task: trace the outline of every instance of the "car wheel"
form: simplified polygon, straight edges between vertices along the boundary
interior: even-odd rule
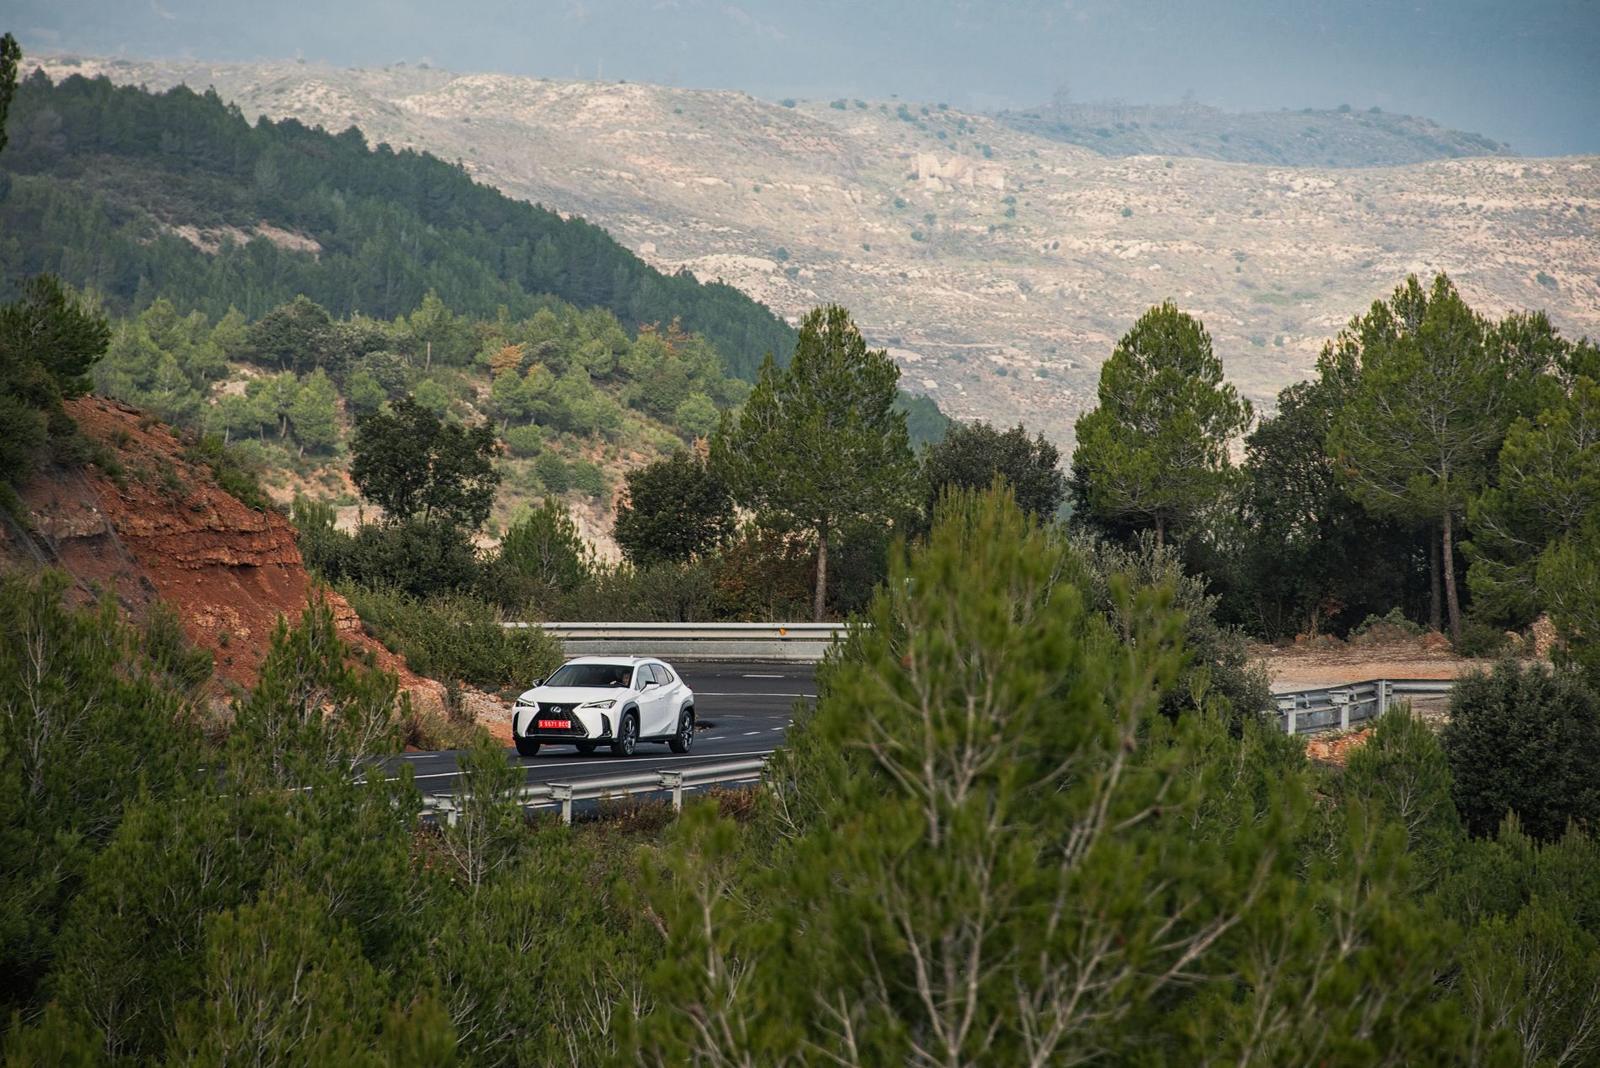
[[[624,714],[615,740],[611,743],[610,748],[613,755],[625,757],[630,756],[635,752],[638,736],[638,721],[635,713],[631,711]]]
[[[516,738],[515,742],[517,750],[520,756],[527,757],[533,757],[539,752],[541,745],[538,741],[530,739],[520,738]]]
[[[672,752],[680,754],[688,753],[692,748],[695,732],[695,721],[693,708],[685,709],[680,720],[678,731],[669,741],[669,746]]]
[[[575,744],[577,751],[583,755],[589,755],[595,752],[597,744],[593,742],[580,742]]]

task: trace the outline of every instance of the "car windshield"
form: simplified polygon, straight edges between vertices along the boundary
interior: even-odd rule
[[[545,681],[545,685],[555,687],[607,688],[627,688],[631,682],[632,670],[630,666],[596,663],[567,663],[559,668]]]

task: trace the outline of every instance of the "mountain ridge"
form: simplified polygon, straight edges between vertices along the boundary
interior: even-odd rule
[[[1471,303],[1488,313],[1543,306],[1568,333],[1600,333],[1600,159],[1477,157],[1387,167],[1321,168],[1232,163],[1189,157],[1107,156],[1016,130],[996,118],[900,101],[837,100],[770,104],[743,93],[454,73],[413,67],[347,71],[296,63],[233,65],[44,60],[51,73],[105,73],[116,81],[207,84],[251,114],[288,115],[335,130],[358,123],[372,140],[424,147],[510,194],[591,219],[657,268],[726,281],[790,318],[817,302],[849,304],[872,342],[891,348],[911,389],[927,392],[951,415],[1010,423],[1020,418],[1067,443],[1076,415],[1092,403],[1098,366],[1140,311],[1170,297],[1205,320],[1233,380],[1258,403],[1310,372],[1323,341],[1407,274],[1448,271]]]

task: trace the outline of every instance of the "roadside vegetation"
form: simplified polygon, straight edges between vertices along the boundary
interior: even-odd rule
[[[405,711],[392,678],[349,659],[326,608],[314,605],[275,636],[257,687],[240,697],[226,739],[199,731],[193,663],[118,621],[114,607],[67,609],[60,576],[0,581],[0,687],[0,794],[7,812],[0,855],[0,996],[8,1064],[223,1063],[236,1059],[383,1064],[862,1063],[1106,1060],[1377,1063],[1587,1063],[1600,1049],[1594,976],[1600,968],[1600,851],[1584,828],[1595,811],[1572,777],[1532,774],[1556,756],[1539,725],[1556,710],[1576,746],[1561,767],[1593,766],[1594,684],[1570,668],[1553,685],[1512,677],[1457,694],[1456,722],[1476,727],[1443,740],[1397,709],[1342,771],[1307,762],[1301,745],[1256,717],[1254,684],[1205,647],[1206,611],[1161,574],[1031,518],[1004,489],[947,493],[925,537],[890,549],[888,572],[848,642],[821,667],[815,710],[800,710],[767,789],[741,804],[692,803],[679,822],[615,815],[572,829],[524,820],[511,793],[519,774],[494,745],[468,755],[458,824],[419,831],[416,787],[371,773],[370,760],[399,749]]]

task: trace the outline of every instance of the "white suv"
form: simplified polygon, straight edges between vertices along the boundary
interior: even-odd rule
[[[688,753],[693,745],[695,727],[694,694],[669,665],[649,657],[591,657],[570,660],[518,698],[512,713],[512,731],[517,750],[523,756],[534,756],[543,744],[574,744],[581,753],[591,753],[603,742],[618,756],[631,756],[640,741],[666,742],[674,753]]]

